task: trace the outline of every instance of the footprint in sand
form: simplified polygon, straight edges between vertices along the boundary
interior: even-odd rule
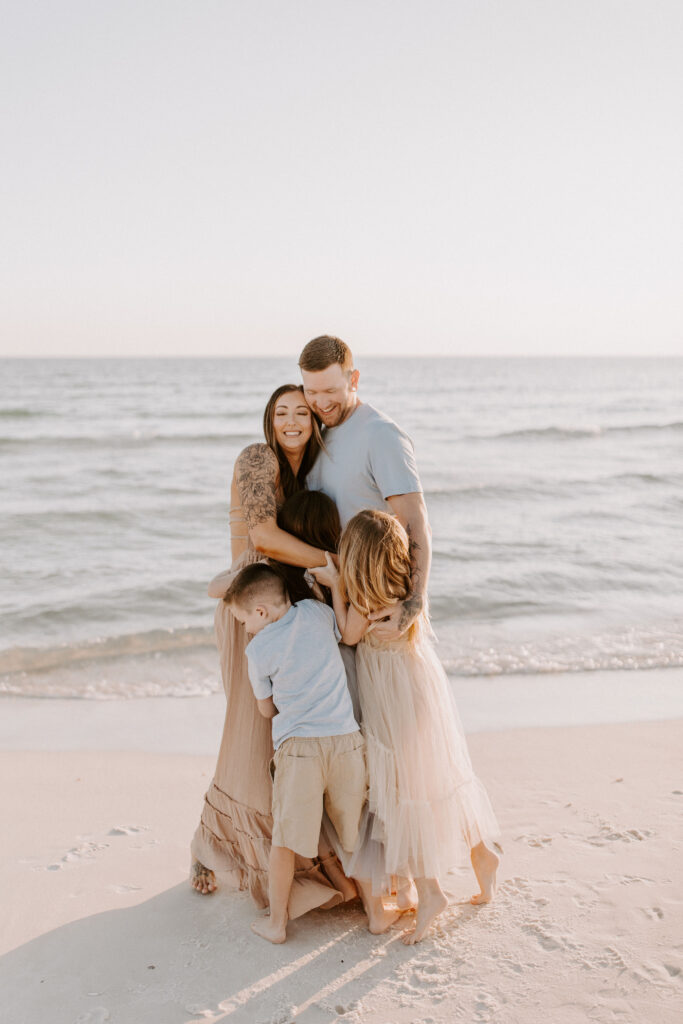
[[[499,886],[499,892],[510,893],[514,895],[519,895],[528,897],[531,891],[531,886],[527,879],[516,876],[506,880]]]
[[[656,833],[652,830],[635,828],[622,830],[605,823],[600,828],[598,833],[588,836],[578,836],[566,834],[566,838],[575,839],[594,846],[603,846],[611,842],[622,842],[626,843],[641,842],[653,837]]]
[[[539,923],[532,923],[522,926],[522,930],[533,936],[544,950],[549,951],[554,951],[566,948],[567,944],[565,940],[561,937],[557,938],[554,936]]]
[[[663,982],[670,985],[673,980],[680,981],[681,979],[682,971],[680,967],[669,963],[653,961],[645,962],[641,967],[640,970],[635,972],[639,977],[644,978],[651,983],[660,987]]]
[[[655,880],[643,876],[639,876],[612,874],[604,874],[605,882],[611,885],[617,884],[622,885],[626,885],[641,884],[649,886],[656,884]],[[598,887],[605,888],[604,884],[598,883]]]
[[[129,825],[121,825],[119,826],[114,826],[108,833],[109,836],[126,836],[135,835],[145,831],[149,831],[149,826]]]
[[[108,1009],[104,1007],[96,1007],[79,1015],[74,1022],[74,1024],[104,1024],[111,1019]]]
[[[604,967],[617,970],[620,972],[628,969],[628,965],[620,952],[612,946],[607,946],[594,960],[594,966]]]
[[[515,842],[524,842],[529,846],[539,848],[541,848],[552,844],[552,837],[548,836],[540,836],[524,834],[515,837]]]
[[[479,991],[477,994],[474,1006],[475,1014],[474,1020],[478,1022],[494,1021],[499,1010],[499,1005],[488,993]]]
[[[77,863],[85,860],[89,861],[94,859],[96,853],[109,847],[109,843],[102,843],[86,842],[77,847],[73,848],[66,853],[62,858],[62,862],[67,863]]]

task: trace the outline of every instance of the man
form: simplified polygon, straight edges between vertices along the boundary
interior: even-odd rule
[[[353,368],[351,348],[338,338],[325,335],[311,340],[303,349],[299,361],[306,399],[312,411],[323,424],[325,445],[307,479],[309,488],[322,490],[336,502],[343,527],[358,510],[373,508],[390,511],[396,515],[408,533],[412,566],[412,592],[408,598],[391,609],[374,612],[370,618],[383,620],[375,627],[375,635],[382,640],[393,640],[405,632],[424,606],[431,559],[431,533],[411,440],[392,420],[359,399],[357,392],[359,372]]]

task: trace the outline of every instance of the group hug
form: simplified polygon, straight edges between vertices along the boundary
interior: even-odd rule
[[[304,346],[299,362],[303,383],[277,387],[264,409],[264,442],[247,446],[236,459],[230,494],[231,569],[213,578],[208,593],[217,600],[215,627],[228,708],[215,772],[192,844],[192,886],[203,895],[214,891],[220,880],[249,891],[257,906],[270,912],[253,923],[253,931],[273,943],[285,942],[288,922],[315,908],[326,909],[360,896],[371,933],[382,933],[402,915],[411,923],[402,940],[410,945],[421,940],[448,903],[442,886],[449,871],[471,863],[479,888],[471,903],[488,903],[495,893],[499,831],[487,794],[474,773],[448,680],[435,651],[427,610],[427,587],[431,558],[431,533],[411,440],[397,424],[358,397],[358,376],[349,347],[338,338],[323,335]]]

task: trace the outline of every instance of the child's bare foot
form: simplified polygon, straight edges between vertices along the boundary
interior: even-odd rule
[[[195,860],[191,866],[190,884],[195,890],[202,894],[208,894],[214,892],[217,887],[214,872],[206,867],[200,862]]]
[[[377,906],[365,907],[368,919],[368,929],[373,934],[381,934],[389,929],[394,922],[401,916],[402,911],[397,909],[389,909],[385,908],[380,899]]]
[[[356,883],[368,920],[369,931],[373,934],[380,934],[384,932],[400,917],[402,912],[396,909],[387,909],[380,898],[372,894],[372,883],[368,880],[355,879]]]
[[[474,905],[480,905],[490,902],[495,894],[496,888],[496,873],[500,862],[498,856],[482,842],[471,849],[471,861],[478,882],[480,886],[480,892],[472,896],[470,902]]]
[[[416,908],[418,904],[418,895],[415,883],[411,880],[409,885],[397,891],[396,902],[399,909],[404,911]]]
[[[407,945],[415,944],[423,938],[434,920],[448,906],[448,901],[437,880],[421,880],[418,884],[418,892],[419,896],[415,926],[413,930],[405,934],[402,941]]]
[[[275,944],[283,944],[286,940],[286,921],[281,924],[275,923],[269,915],[265,917],[258,919],[251,924],[251,929],[260,936]]]

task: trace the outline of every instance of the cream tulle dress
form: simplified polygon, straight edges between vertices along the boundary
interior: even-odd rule
[[[379,641],[369,631],[356,648],[356,669],[363,730],[367,744],[369,780],[369,801],[359,841],[349,861],[344,859],[344,870],[352,877],[371,880],[376,896],[412,877],[442,879],[449,870],[470,864],[470,849],[483,840],[490,848],[499,839],[499,828],[484,787],[473,772],[466,741],[447,676],[435,652],[427,620],[419,620],[406,635],[391,643]]]
[[[259,908],[268,906],[268,869],[272,832],[272,782],[269,765],[273,755],[271,722],[259,713],[249,679],[245,649],[250,637],[222,600],[218,600],[215,614],[215,632],[227,705],[223,732],[214,777],[206,794],[200,822],[191,845],[192,857],[221,876],[219,881],[249,892]],[[345,898],[337,887],[343,878],[341,865],[330,847],[321,849],[321,856],[313,860],[297,856],[289,907],[289,918],[295,918],[317,907],[331,907]],[[232,565],[232,572],[263,557],[249,546]],[[243,530],[246,543],[246,530],[240,507],[232,507],[230,520],[232,532]]]

